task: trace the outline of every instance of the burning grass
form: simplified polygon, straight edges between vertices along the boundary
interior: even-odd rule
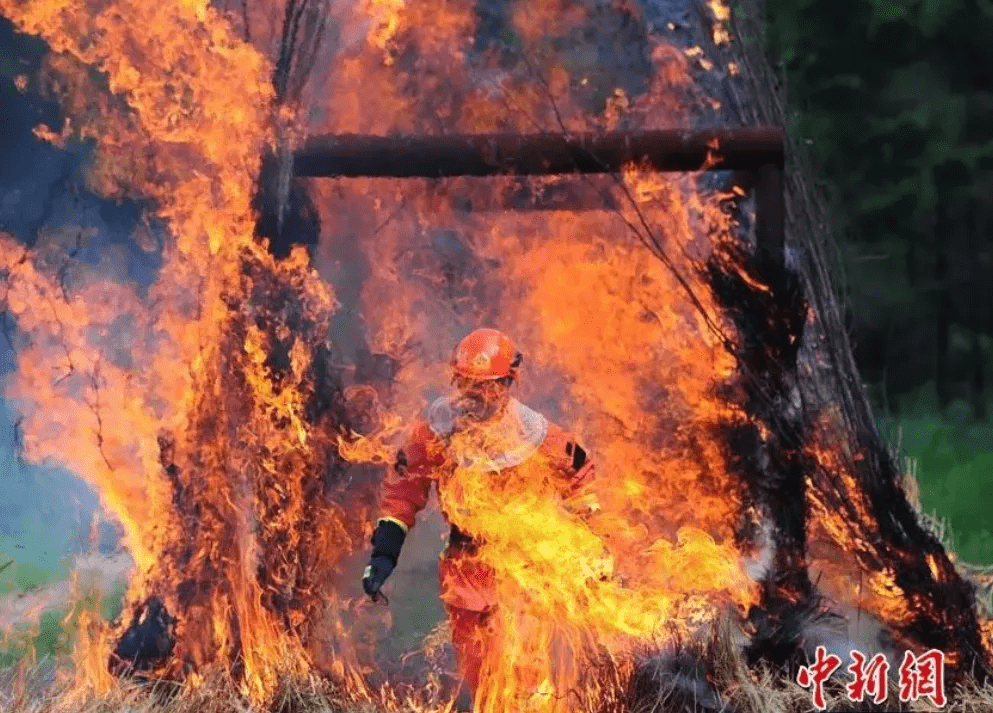
[[[570,696],[572,712],[594,713],[811,713],[810,691],[764,664],[749,665],[743,651],[741,630],[733,617],[719,617],[709,636],[686,641],[662,651],[645,645],[626,658],[601,659],[584,674],[583,685]],[[29,657],[0,671],[0,712],[5,713],[295,713],[419,713],[451,710],[446,704],[430,710],[415,702],[404,703],[402,696],[388,696],[389,704],[373,699],[358,700],[322,676],[294,677],[291,671],[283,672],[273,694],[267,700],[251,703],[237,684],[223,669],[214,669],[195,689],[163,681],[141,684],[122,679],[104,694],[81,693],[71,678],[72,661],[64,652],[40,661]],[[939,709],[926,702],[900,704],[892,694],[884,706],[854,705],[846,696],[842,679],[826,684],[826,711],[840,713],[871,711],[935,712]],[[993,687],[967,679],[949,693],[949,703],[940,710],[950,713],[983,713],[993,707]],[[929,529],[946,544],[946,522],[921,514]],[[910,502],[917,507],[914,468],[910,466],[905,484]],[[976,568],[958,561],[963,576],[972,577]]]
[[[610,689],[613,683],[629,680],[631,661],[600,664],[584,687],[571,696],[570,710],[585,713],[811,713],[811,691],[765,667],[749,668],[739,646],[740,639],[734,626],[721,626],[709,640],[684,646],[678,656],[660,657],[657,651],[646,650],[639,657],[642,672],[623,691],[606,698],[597,696],[595,681]],[[179,688],[164,682],[146,686],[119,681],[111,690],[100,695],[81,696],[72,683],[60,679],[49,665],[4,671],[0,680],[0,711],[7,713],[421,713],[426,709],[415,703],[396,702],[386,705],[371,700],[357,701],[320,677],[286,678],[268,700],[253,704],[246,700],[235,682],[220,672],[207,677],[197,689]],[[934,712],[940,710],[926,701],[902,704],[892,695],[884,706],[854,705],[845,693],[843,680],[826,684],[826,712],[843,713],[874,711]],[[993,707],[993,688],[966,681],[954,690],[948,690],[949,703],[940,709],[948,713],[984,713]],[[438,713],[452,709],[440,706]]]

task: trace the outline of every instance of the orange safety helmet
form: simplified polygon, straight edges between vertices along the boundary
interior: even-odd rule
[[[516,348],[511,339],[497,329],[481,328],[472,332],[461,341],[454,350],[451,365],[457,375],[476,380],[495,380],[509,377],[515,379],[524,357]]]

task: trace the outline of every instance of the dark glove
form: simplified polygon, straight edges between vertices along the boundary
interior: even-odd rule
[[[393,571],[395,567],[394,561],[387,557],[383,556],[374,556],[364,571],[362,582],[365,593],[375,600],[379,596],[381,588]]]
[[[380,520],[374,533],[372,539],[373,550],[370,562],[364,572],[362,581],[364,590],[374,601],[379,598],[381,587],[392,573],[395,567],[405,539],[406,533],[400,525],[390,520]]]

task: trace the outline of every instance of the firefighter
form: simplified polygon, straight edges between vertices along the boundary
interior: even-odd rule
[[[451,365],[455,396],[438,398],[427,410],[426,418],[416,424],[388,472],[381,490],[381,515],[372,538],[373,552],[362,581],[365,592],[375,600],[395,567],[405,539],[417,516],[427,503],[432,482],[445,492],[445,470],[457,467],[449,444],[454,433],[484,434],[489,427],[503,435],[496,453],[491,445],[481,445],[491,469],[497,472],[518,466],[540,454],[562,475],[564,495],[595,509],[595,499],[586,488],[594,474],[594,463],[572,436],[511,396],[511,390],[522,362],[522,355],[508,337],[495,329],[477,329],[464,338],[454,350]],[[451,626],[451,634],[464,684],[472,694],[477,688],[495,602],[492,569],[474,557],[482,543],[453,525],[439,564],[441,595]]]

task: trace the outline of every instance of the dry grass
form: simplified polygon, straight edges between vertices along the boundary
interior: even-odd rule
[[[253,705],[240,695],[228,677],[218,674],[194,688],[165,683],[139,685],[135,683],[121,682],[107,693],[98,695],[84,690],[67,680],[61,680],[47,671],[37,670],[9,672],[0,680],[0,713],[260,713],[376,713],[377,707],[344,701],[334,687],[316,677],[287,683],[271,700],[262,705]]]
[[[315,678],[286,684],[279,694],[262,706],[249,705],[225,676],[219,674],[196,689],[175,690],[164,685],[144,686],[122,683],[106,695],[90,695],[63,679],[55,662],[49,660],[0,671],[0,713],[382,713],[386,707],[347,700],[327,682]],[[714,684],[729,708],[737,713],[806,713],[813,710],[809,691],[771,671],[749,669],[741,656],[740,637],[731,621],[721,621],[710,640],[696,645],[696,652],[711,664]],[[944,544],[962,575],[978,584],[980,609],[993,616],[990,568],[980,568],[957,560],[947,523],[935,515],[922,512],[917,494],[916,462],[905,460],[903,488],[925,526]],[[662,686],[648,694],[619,696],[614,702],[577,698],[576,711],[610,713],[684,713]],[[950,704],[942,710],[952,713],[993,712],[993,686],[982,689],[971,685],[960,691],[949,691]],[[857,711],[844,695],[844,679],[828,691],[829,711]],[[895,698],[896,681],[890,683],[891,702],[884,710],[919,711],[935,710],[924,703],[901,705]],[[611,681],[625,680],[622,670],[608,666],[597,672],[596,679],[609,687]],[[403,709],[391,705],[390,712],[403,713]]]
[[[123,683],[105,695],[88,694],[53,675],[52,667],[37,666],[32,669],[6,672],[0,679],[0,713],[383,713],[383,706],[346,700],[330,684],[317,678],[289,682],[278,695],[263,705],[251,705],[236,693],[232,682],[223,675],[215,676],[193,690],[163,684],[141,686]],[[813,710],[810,691],[772,671],[749,669],[741,654],[738,635],[733,622],[725,621],[719,623],[709,641],[688,647],[704,656],[712,668],[712,680],[729,712],[742,713],[807,713]],[[611,703],[577,696],[575,710],[593,713],[682,713],[689,711],[661,686],[657,693],[621,696]],[[897,681],[890,681],[890,696],[885,706],[875,709],[852,704],[844,693],[845,677],[826,687],[828,711],[884,710],[914,712],[939,710],[924,700],[903,705],[896,698]],[[947,692],[950,702],[941,710],[947,713],[986,713],[993,710],[993,685],[982,688],[972,685]],[[597,674],[605,682],[623,677],[619,667],[608,666]],[[412,708],[389,706],[391,713],[414,713]]]
[[[716,655],[712,656],[715,666],[715,681],[725,696],[727,703],[740,713],[806,713],[813,709],[810,690],[769,670],[750,670],[736,651],[729,636],[725,633],[718,637]],[[949,703],[942,710],[948,713],[993,712],[993,686],[980,687],[970,686],[960,690],[948,691]],[[845,693],[846,675],[826,688],[828,710],[840,711],[869,710],[851,702]],[[889,686],[890,695],[884,706],[878,710],[897,711],[933,711],[938,709],[925,701],[903,704],[898,701],[896,680],[891,679]]]
[[[955,551],[955,544],[950,523],[935,512],[925,512],[920,502],[919,493],[918,464],[916,459],[901,456],[899,441],[894,447],[891,454],[897,462],[903,463],[903,479],[901,484],[909,502],[917,514],[922,525],[935,536],[945,549],[961,577],[975,584],[977,606],[981,616],[993,619],[993,565],[977,565],[960,560]]]
[[[688,647],[705,658],[712,666],[710,679],[721,695],[726,713],[810,713],[815,710],[809,690],[778,673],[765,668],[759,669],[749,668],[742,657],[734,624],[729,621],[720,622],[710,641]],[[940,709],[925,700],[902,704],[898,697],[898,681],[891,676],[888,690],[890,695],[882,706],[871,707],[868,703],[854,703],[847,698],[845,687],[849,680],[842,667],[842,675],[825,686],[827,711],[851,713],[865,711],[914,713],[940,710],[946,713],[976,713],[993,711],[993,685],[983,688],[973,685],[946,691],[948,703]],[[585,706],[576,710],[588,710],[600,713],[693,713],[694,709],[686,704],[686,696],[671,688],[661,687],[650,695],[628,696],[615,704],[598,708],[588,700]],[[615,669],[608,672],[608,677],[617,677]],[[715,709],[701,709],[709,712]]]
[[[0,670],[0,713],[385,713],[413,713],[414,707],[384,706],[347,700],[331,684],[316,677],[287,683],[273,699],[262,705],[249,705],[226,676],[219,673],[196,688],[177,688],[164,684],[143,686],[122,682],[107,694],[94,695],[74,686],[51,660]],[[719,620],[709,640],[690,644],[686,647],[711,665],[713,684],[720,693],[729,713],[811,713],[811,692],[772,670],[749,668],[741,654],[741,636],[732,620]],[[993,617],[990,568],[979,568],[957,560],[946,522],[934,514],[922,512],[917,494],[916,462],[906,460],[903,487],[922,522],[945,546],[962,575],[977,584],[980,611]],[[671,691],[660,685],[657,692],[621,695],[612,701],[596,700],[585,694],[575,696],[577,713],[688,713]],[[896,698],[898,681],[891,679],[888,703],[880,708],[859,707],[848,700],[843,689],[847,679],[843,678],[826,687],[828,711],[844,712],[877,710],[914,712],[939,710],[925,701],[902,705]],[[993,710],[993,685],[969,685],[948,693],[949,703],[941,710],[947,713],[986,713]],[[621,667],[608,664],[597,670],[596,679],[605,687],[626,679]]]

